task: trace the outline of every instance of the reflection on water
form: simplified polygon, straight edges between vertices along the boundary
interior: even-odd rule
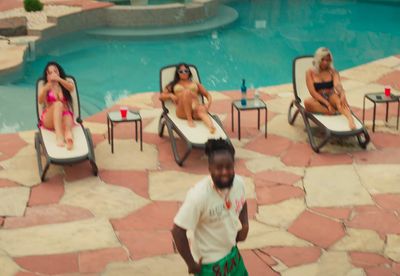
[[[83,117],[96,112],[113,103],[119,96],[142,91],[159,91],[159,69],[166,65],[184,61],[198,65],[203,84],[210,90],[224,90],[239,89],[242,77],[256,87],[291,82],[291,64],[294,57],[305,54],[312,54],[319,46],[327,46],[333,51],[336,68],[343,69],[400,52],[400,5],[391,5],[372,3],[368,1],[326,1],[308,0],[288,1],[273,0],[265,1],[261,0],[245,1],[231,1],[230,4],[240,12],[240,18],[236,23],[228,27],[198,35],[146,40],[136,40],[132,39],[114,40],[100,39],[87,36],[84,32],[37,45],[37,55],[35,60],[26,64],[23,78],[12,85],[5,85],[1,89],[1,111],[0,126],[5,122],[12,126],[18,123],[22,129],[33,128],[35,123],[33,119],[34,85],[48,60],[56,60],[65,68],[66,72],[76,77],[80,94]],[[21,119],[14,111],[16,102],[27,111]],[[11,88],[18,92],[12,95]],[[20,90],[27,94],[19,95]]]

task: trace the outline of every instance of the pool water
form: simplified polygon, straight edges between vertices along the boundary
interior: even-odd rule
[[[50,50],[46,54],[26,63],[23,77],[16,82],[0,84],[0,132],[9,132],[35,128],[36,118],[34,107],[35,82],[41,74],[46,63],[51,60],[59,62],[67,73],[75,76],[79,87],[83,117],[93,114],[114,103],[118,98],[139,92],[152,91],[159,91],[159,69],[166,65],[184,61],[198,66],[203,84],[210,90],[226,90],[239,89],[243,77],[250,86],[264,86],[291,82],[291,65],[293,58],[299,55],[312,54],[319,46],[327,46],[332,50],[336,67],[340,70],[354,66],[391,55],[400,53],[400,4],[381,1],[332,1],[316,0],[282,1],[278,0],[260,1],[229,1],[229,5],[239,11],[240,17],[236,22],[228,27],[196,35],[183,35],[167,38],[154,38],[149,40],[121,39],[102,39],[89,36],[83,31],[49,43]]]

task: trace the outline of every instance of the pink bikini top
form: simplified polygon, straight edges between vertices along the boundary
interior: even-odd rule
[[[48,103],[53,103],[57,101],[58,100],[56,96],[53,91],[54,90],[49,90],[48,95],[47,93],[47,97],[46,99]],[[62,102],[65,102],[64,98],[63,100],[62,98]]]

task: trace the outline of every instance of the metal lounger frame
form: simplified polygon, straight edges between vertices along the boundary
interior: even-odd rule
[[[77,110],[74,109],[74,113],[78,111],[78,116],[75,121],[79,124],[83,131],[87,142],[88,150],[88,154],[74,158],[54,158],[50,157],[46,149],[44,142],[41,128],[38,123],[38,131],[35,134],[34,140],[37,159],[38,164],[38,168],[41,181],[45,181],[45,177],[48,170],[51,164],[65,165],[72,164],[89,160],[94,175],[98,175],[98,168],[95,162],[94,148],[91,134],[89,129],[83,127],[82,122],[80,115],[80,106],[78,89],[77,84],[75,78],[71,76],[66,76],[73,81],[75,85],[76,97],[76,102]],[[38,98],[39,90],[38,92],[39,82],[43,80],[42,78],[38,78],[36,85],[36,110],[38,122],[41,121],[40,120],[39,107]],[[42,153],[45,158],[44,164],[43,165],[42,158]]]

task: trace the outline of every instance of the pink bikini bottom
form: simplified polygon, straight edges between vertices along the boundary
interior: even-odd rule
[[[47,129],[49,129],[45,127],[43,123],[46,112],[47,114],[47,109],[44,109],[40,117],[39,126],[40,127],[42,127]],[[62,116],[66,116],[70,115],[73,119],[74,115],[73,117],[73,112],[69,110],[65,110],[62,112]],[[50,129],[48,130],[52,130],[54,129]]]

